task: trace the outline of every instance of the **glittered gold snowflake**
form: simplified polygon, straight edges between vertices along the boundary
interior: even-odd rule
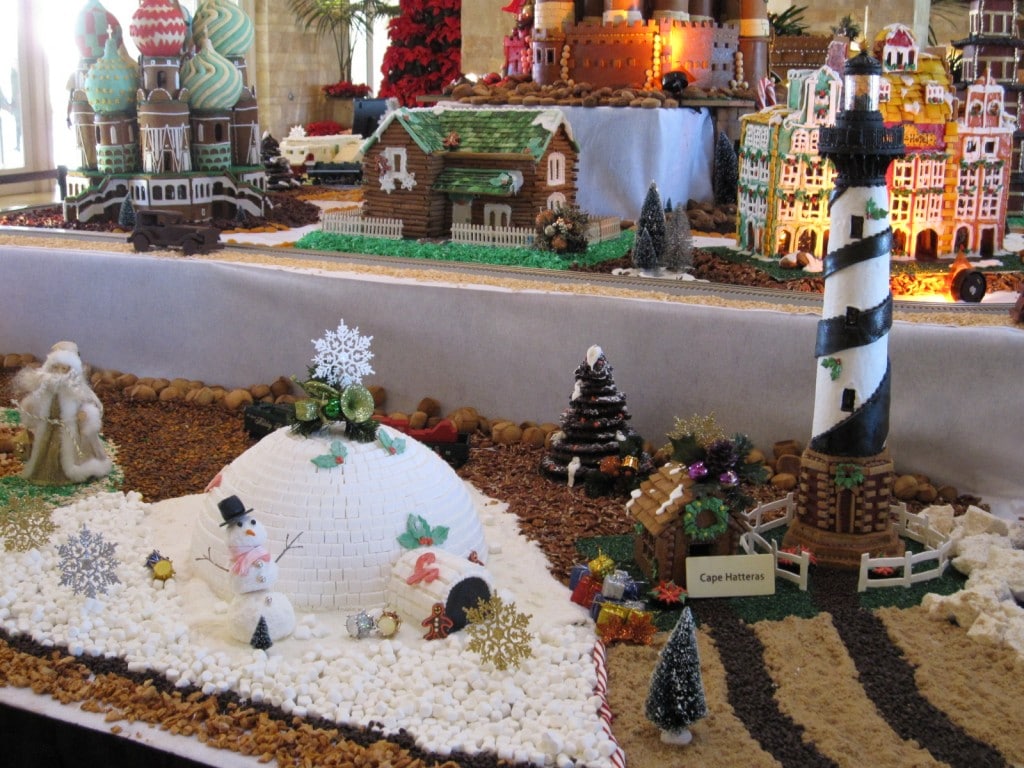
[[[715,414],[712,412],[705,415],[694,415],[687,419],[676,418],[674,428],[669,434],[670,438],[692,437],[698,445],[705,447],[718,440],[725,438],[725,434],[721,427],[718,423]]]
[[[25,552],[38,547],[47,542],[56,528],[51,518],[52,508],[44,499],[34,496],[10,494],[6,506],[0,509],[0,536],[3,540],[5,550],[11,552]]]
[[[467,626],[466,630],[470,638],[467,648],[479,654],[484,662],[491,661],[498,670],[507,670],[510,666],[517,667],[523,660],[532,656],[531,642],[533,638],[527,629],[531,615],[518,612],[514,603],[505,604],[500,597],[494,595],[488,600],[479,599],[476,608],[466,609]]]

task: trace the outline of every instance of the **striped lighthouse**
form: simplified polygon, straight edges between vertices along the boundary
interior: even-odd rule
[[[816,343],[816,381],[812,438],[802,457],[796,517],[784,544],[809,548],[822,564],[838,567],[859,567],[861,554],[900,555],[904,549],[890,522],[890,498],[894,467],[885,444],[888,436],[891,374],[888,353],[888,336],[892,321],[892,298],[889,282],[892,235],[889,219],[889,203],[885,175],[891,161],[904,155],[902,127],[886,128],[877,105],[882,66],[865,51],[845,63],[842,107],[833,126],[820,129],[819,150],[838,170],[830,205],[829,249],[824,262],[825,287]]]

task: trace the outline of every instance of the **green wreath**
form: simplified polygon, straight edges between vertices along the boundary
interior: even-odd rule
[[[704,543],[713,541],[726,532],[728,525],[729,511],[727,505],[720,499],[716,497],[705,497],[691,502],[684,507],[683,522],[683,529],[693,542]],[[699,526],[697,521],[703,511],[711,511],[714,516],[714,522],[706,526]]]

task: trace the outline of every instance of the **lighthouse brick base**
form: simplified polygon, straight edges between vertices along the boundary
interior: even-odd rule
[[[904,555],[904,544],[899,538],[891,518],[891,494],[894,466],[887,450],[873,456],[853,458],[844,456],[832,456],[806,448],[801,458],[796,516],[783,539],[783,546],[809,549],[822,566],[847,569],[859,568],[862,554],[867,553],[875,557]],[[863,480],[846,487],[836,482],[837,474],[849,476],[857,470],[863,475]]]

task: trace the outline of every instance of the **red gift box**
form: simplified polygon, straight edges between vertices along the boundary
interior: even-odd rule
[[[595,596],[601,593],[602,585],[602,580],[597,578],[590,574],[587,574],[582,576],[571,594],[571,600],[589,609],[593,602]]]

